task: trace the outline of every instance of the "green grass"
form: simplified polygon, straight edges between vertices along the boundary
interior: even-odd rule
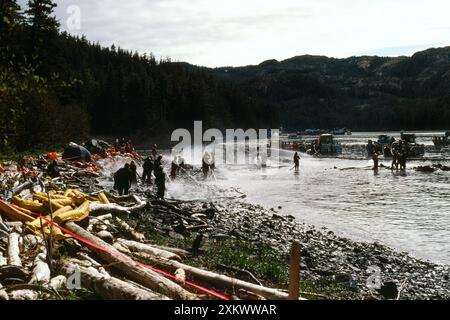
[[[281,289],[287,289],[289,281],[289,258],[267,245],[241,240],[231,239],[221,240],[207,239],[206,237],[201,248],[201,253],[197,256],[190,257],[183,262],[189,265],[205,269],[241,279],[249,282],[256,283],[253,278],[246,273],[225,269],[219,265],[223,265],[247,271],[254,275],[263,285],[270,287]],[[323,277],[318,280],[304,278],[300,278],[300,287],[302,292],[313,293],[312,295],[304,294],[301,296],[310,299],[345,299],[358,298],[354,290],[347,283],[339,283],[331,276]],[[195,236],[182,239],[175,239],[156,232],[150,228],[143,228],[141,226],[139,231],[144,233],[147,239],[153,244],[173,247],[183,249],[190,251],[195,238]]]
[[[201,249],[205,252],[197,257],[192,258],[191,262],[195,265],[199,266],[203,266],[209,269],[218,269],[239,277],[246,277],[246,280],[254,282],[252,278],[245,273],[231,270],[223,270],[220,265],[227,266],[247,271],[251,273],[262,282],[267,285],[274,285],[278,287],[286,287],[288,280],[288,267],[287,258],[282,256],[269,247],[264,245],[251,243],[252,242],[237,240],[225,240],[223,241],[212,241],[208,243]]]

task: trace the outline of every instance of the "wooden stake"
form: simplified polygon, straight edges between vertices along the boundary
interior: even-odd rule
[[[300,291],[300,243],[297,241],[293,241],[291,249],[290,257],[290,261],[289,284],[289,300],[298,300]]]

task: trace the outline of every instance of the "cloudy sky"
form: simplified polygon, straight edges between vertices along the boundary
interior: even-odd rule
[[[416,51],[431,47],[450,45],[450,1],[444,0],[218,0],[59,0],[56,12],[63,28],[73,34],[85,35],[89,40],[97,41],[106,46],[114,45],[142,53],[151,52],[158,57],[170,57],[176,61],[186,61],[197,65],[214,66],[232,66],[256,64],[269,59],[280,60],[303,54],[317,54],[338,57],[366,54],[389,55],[409,55]],[[78,12],[81,19],[77,24]],[[25,0],[18,1],[25,4]]]

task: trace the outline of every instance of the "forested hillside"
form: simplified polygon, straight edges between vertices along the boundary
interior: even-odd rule
[[[117,47],[106,48],[82,38],[75,38],[59,31],[59,25],[53,14],[55,4],[49,0],[31,0],[26,11],[21,10],[15,0],[6,0],[1,3],[1,72],[0,77],[1,149],[20,150],[50,146],[70,140],[83,139],[90,134],[99,135],[128,135],[140,132],[149,136],[180,127],[191,128],[194,120],[203,120],[204,127],[226,127],[237,126],[250,127],[265,126],[275,119],[267,104],[244,94],[231,83],[215,80],[206,69],[166,60],[158,61],[151,55],[140,55]]]
[[[450,127],[450,47],[421,51],[410,57],[401,57],[395,58],[366,56],[343,59],[336,59],[319,56],[300,56],[279,62],[275,60],[266,61],[259,65],[235,68],[220,68],[210,70],[213,75],[236,84],[253,96],[263,99],[272,105],[279,115],[281,123],[286,127],[320,128],[347,127],[357,130],[374,130],[392,129],[396,130],[429,129],[442,129]]]
[[[267,127],[320,128],[347,127],[354,130],[391,129],[441,129],[450,127],[450,48],[432,49],[418,53],[410,58],[354,57],[346,59],[334,59],[318,56],[301,56],[282,61],[270,60],[255,66],[210,69],[166,60],[159,61],[151,54],[141,55],[116,47],[105,48],[84,38],[76,38],[60,31],[60,26],[53,14],[55,3],[50,0],[30,0],[26,8],[20,8],[15,0],[3,0],[1,4],[0,73],[0,151],[18,151],[52,146],[72,140],[80,140],[92,135],[127,136],[138,133],[149,136],[165,133],[177,127],[191,128],[194,120],[203,120],[204,127]]]

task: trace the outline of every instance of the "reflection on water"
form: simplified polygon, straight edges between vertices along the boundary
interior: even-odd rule
[[[300,174],[296,175],[291,169],[291,152],[283,152],[285,164],[280,168],[258,169],[253,165],[235,167],[231,166],[218,168],[217,173],[218,180],[209,183],[225,186],[237,186],[248,195],[248,200],[271,208],[282,206],[281,213],[290,214],[305,222],[319,226],[325,226],[341,234],[361,240],[377,240],[400,250],[409,252],[419,257],[441,263],[450,263],[450,172],[421,173],[410,169],[417,166],[438,163],[450,166],[450,155],[447,149],[441,152],[434,151],[430,138],[436,133],[419,134],[418,142],[426,144],[426,153],[423,159],[408,162],[409,167],[405,173],[393,171],[382,167],[376,175],[371,169],[372,161],[363,158],[363,149],[368,138],[373,139],[377,134],[357,133],[352,136],[339,138],[344,146],[344,154],[342,158],[315,158],[302,154]],[[380,164],[390,167],[390,159],[380,159]]]

